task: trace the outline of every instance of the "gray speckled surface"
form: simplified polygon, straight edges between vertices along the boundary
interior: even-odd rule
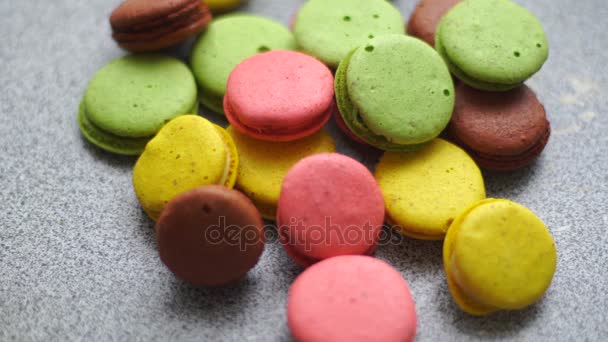
[[[130,183],[133,159],[113,156],[90,146],[80,136],[75,119],[78,103],[91,75],[105,63],[123,54],[111,40],[106,17],[118,0],[4,0],[0,2],[0,210],[0,340],[167,340],[284,341],[290,339],[286,326],[285,307],[288,286],[301,270],[287,258],[275,240],[269,244],[258,266],[240,284],[226,289],[196,290],[176,280],[160,262],[156,252],[152,225],[139,208]],[[538,16],[549,34],[552,55],[542,71],[528,82],[547,107],[554,133],[545,153],[532,167],[509,175],[486,174],[488,195],[509,198],[529,206],[549,225],[557,244],[559,256],[557,274],[544,300],[523,311],[476,318],[462,314],[450,300],[442,270],[440,243],[408,240],[379,249],[377,256],[392,263],[409,282],[416,299],[419,318],[418,341],[486,339],[507,340],[608,340],[608,233],[608,137],[607,69],[608,7],[604,0],[518,0]],[[245,9],[286,23],[302,1],[273,0],[252,0]],[[329,125],[335,136],[341,139],[339,150],[372,164],[375,157],[347,142]],[[414,5],[414,0],[395,1],[407,17]]]

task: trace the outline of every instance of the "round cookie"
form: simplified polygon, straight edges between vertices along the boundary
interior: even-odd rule
[[[341,62],[336,74],[335,89],[337,103],[341,114],[348,128],[357,136],[369,144],[383,150],[413,150],[418,149],[439,135],[449,122],[454,107],[454,85],[448,69],[440,57],[430,46],[418,39],[401,35],[387,35],[370,40],[366,45],[355,50]]]
[[[153,220],[157,220],[163,210],[164,206],[176,196],[182,193],[204,185],[222,185],[232,188],[236,180],[238,165],[238,156],[236,148],[230,136],[220,127],[197,115],[185,115],[168,122],[147,145],[144,151],[136,163],[133,172],[133,183],[136,194],[142,207]]]
[[[205,29],[212,16],[205,2],[200,0],[126,0],[111,13],[110,22],[113,32],[112,36],[117,43],[125,49],[134,52],[145,52],[158,50],[172,46],[198,34]]]
[[[351,342],[388,341],[412,342],[415,338],[417,321],[415,305],[407,283],[398,271],[385,262],[368,256],[338,256],[318,263],[305,270],[294,282],[290,288],[288,297],[287,314],[288,325],[295,340],[305,342],[347,341]]]
[[[199,87],[201,103],[212,111],[223,114],[223,97],[225,93],[228,78],[233,69],[242,61],[258,53],[273,50],[296,50],[297,46],[292,33],[282,25],[272,20],[252,15],[240,14],[224,16],[212,21],[208,28],[199,38],[195,44],[191,53],[190,62]]]
[[[249,58],[238,65],[230,75],[224,100],[224,111],[228,120],[235,129],[253,138],[268,141],[293,141],[313,134],[321,129],[329,119],[334,108],[334,99],[333,75],[327,67],[316,59],[302,53],[290,51],[270,51]]]
[[[540,22],[527,10],[509,0],[465,0],[450,10],[441,20],[437,29],[435,47],[442,56],[455,76],[474,88],[490,91],[505,91],[516,87],[540,70],[548,56],[548,41]]]
[[[263,222],[254,205],[240,192],[222,186],[212,185],[197,188],[176,197],[169,202],[156,224],[157,242],[160,257],[164,264],[179,278],[195,286],[221,286],[237,281],[256,265],[263,251],[264,243]]]
[[[298,12],[293,25],[293,32],[302,51],[319,59],[332,68],[336,68],[342,59],[346,57],[348,53],[374,37],[390,34],[404,34],[404,21],[399,11],[390,3],[384,0],[310,0],[303,5]]]
[[[437,139],[417,152],[386,152],[381,158],[375,172],[375,176],[384,196],[387,222],[404,235],[417,239],[432,240],[442,240],[453,220],[468,206],[485,198],[485,188],[481,172],[473,160],[460,148],[442,139]]]
[[[443,260],[449,289],[457,305],[464,311],[473,315],[484,315],[500,310],[516,310],[529,306],[541,298],[549,286],[555,271],[557,257],[555,244],[546,226],[532,211],[516,203],[502,199],[487,199],[471,206],[460,214],[450,227],[443,246]]]
[[[240,133],[230,125],[226,131],[232,138],[239,152],[239,166],[236,187],[247,195],[254,203],[265,219],[276,220],[276,209],[283,180],[289,170],[300,160],[313,154],[335,152],[335,144],[331,136],[324,129],[308,137],[294,141],[280,143],[257,140]]]
[[[353,159],[337,153],[325,153],[311,156],[301,160],[286,175],[283,182],[278,204],[276,220],[281,242],[287,253],[293,260],[305,267],[321,260],[340,255],[371,254],[375,251],[384,219],[384,205],[381,192],[373,176],[365,166]]]
[[[98,71],[89,83],[79,110],[78,120],[81,131],[85,138],[98,147],[117,154],[136,155],[141,153],[146,144],[166,122],[180,115],[198,112],[197,89],[193,76],[186,65],[174,58],[158,55],[133,55],[118,59],[108,64]]]
[[[506,92],[492,93],[477,90],[460,83],[456,89],[456,106],[448,130],[450,138],[456,143],[466,149],[482,168],[497,171],[512,171],[524,167],[532,162],[541,154],[549,140],[551,128],[544,107],[537,98],[533,91],[525,85]]]
[[[244,1],[242,0],[204,0],[204,1],[214,13],[219,13],[229,11],[234,9],[238,7]]]
[[[418,38],[428,43],[429,45],[434,46],[435,42],[435,34],[437,26],[444,15],[461,0],[420,0],[410,17],[407,27],[407,34]]]

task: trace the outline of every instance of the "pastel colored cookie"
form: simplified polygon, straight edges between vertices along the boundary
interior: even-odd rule
[[[334,82],[333,75],[327,67],[316,59],[302,53],[290,51],[271,51],[250,57],[236,67],[230,75],[224,100],[224,111],[230,124],[240,132],[256,139],[270,141],[293,141],[313,134],[321,129],[329,119],[333,110]]]
[[[83,136],[94,145],[110,152],[128,155],[137,155],[142,152],[146,144],[166,122],[180,115],[198,112],[197,89],[193,76],[186,65],[174,58],[158,55],[133,55],[118,59],[108,64],[98,71],[90,82],[79,108],[78,121]]]
[[[488,199],[474,204],[460,214],[451,226],[444,242],[443,251],[444,266],[449,289],[457,305],[464,311],[473,315],[484,315],[500,310],[516,310],[524,308],[538,301],[549,287],[556,268],[556,247],[549,231],[542,221],[530,210],[516,203],[502,199]]]
[[[276,209],[283,180],[289,170],[300,160],[313,154],[335,152],[335,144],[331,136],[324,129],[308,137],[290,142],[270,142],[253,139],[239,132],[231,126],[226,130],[232,138],[239,152],[239,167],[236,187],[247,195],[260,211],[263,217],[270,220],[276,220]]]
[[[113,11],[110,18],[110,23],[113,31],[112,36],[121,47],[132,52],[146,52],[158,50],[172,46],[198,34],[203,31],[212,18],[211,13],[204,1],[198,0],[126,0]]]
[[[133,171],[133,183],[136,194],[142,207],[153,220],[157,220],[166,204],[176,196],[182,193],[204,185],[223,185],[227,187],[233,187],[236,179],[238,167],[238,155],[234,144],[230,136],[220,127],[199,116],[193,115],[185,115],[172,120],[161,129],[154,139],[149,142],[136,164]]]
[[[197,188],[177,196],[169,202],[156,224],[157,242],[160,257],[164,264],[179,278],[195,286],[219,286],[232,283],[243,277],[258,261],[264,249],[264,233],[263,222],[254,205],[241,192],[216,185]]]
[[[418,149],[439,135],[449,122],[454,107],[454,86],[449,71],[439,55],[429,46],[420,40],[402,35],[386,35],[372,40],[355,50],[341,62],[336,74],[335,88],[337,104],[345,123],[354,134],[372,146],[385,150],[413,150]]]
[[[407,283],[398,271],[383,261],[366,256],[338,256],[318,263],[305,270],[294,282],[289,290],[287,310],[288,325],[295,340],[301,342],[334,342],[338,341],[359,342],[410,342],[414,340],[416,333],[417,318],[415,305]]]
[[[234,9],[240,5],[243,1],[244,0],[204,0],[204,1],[214,13],[217,13],[229,11]]]
[[[449,135],[452,140],[467,150],[482,168],[497,171],[512,171],[524,167],[532,162],[541,154],[548,142],[551,130],[544,107],[531,89],[524,85],[509,91],[500,93],[492,93],[476,90],[461,83],[456,88],[456,104],[454,113],[448,129]]]
[[[297,46],[292,33],[282,25],[272,20],[252,15],[239,14],[220,17],[212,21],[208,28],[200,37],[194,45],[190,58],[192,69],[199,86],[201,103],[212,111],[223,114],[223,100],[229,75],[236,66],[244,60],[258,53],[273,50],[296,50]]]
[[[410,17],[407,27],[407,33],[420,39],[428,43],[429,45],[434,46],[435,42],[435,34],[437,26],[444,15],[454,6],[462,0],[420,0]]]
[[[455,76],[469,85],[478,89],[490,91],[503,91],[515,88],[540,70],[548,56],[548,42],[542,26],[538,20],[524,8],[509,0],[465,0],[450,10],[441,20],[437,29],[435,47],[442,56]]]
[[[386,221],[404,235],[417,239],[432,240],[439,240],[443,238],[454,219],[468,206],[485,198],[485,188],[481,172],[473,160],[460,148],[442,139],[436,139],[421,150],[413,152],[387,152],[382,156],[375,172],[375,176],[382,191],[386,207]]]
[[[323,153],[304,158],[293,167],[284,178],[278,204],[276,220],[281,242],[287,253],[293,260],[305,267],[321,260],[341,255],[372,254],[376,248],[384,219],[384,205],[380,188],[367,168],[355,160],[343,155],[334,153]]]
[[[302,51],[319,59],[332,68],[336,68],[342,59],[346,57],[349,52],[365,43],[374,37],[389,34],[404,34],[404,21],[399,11],[390,3],[384,0],[310,0],[301,7],[295,19],[293,31],[297,41]]]

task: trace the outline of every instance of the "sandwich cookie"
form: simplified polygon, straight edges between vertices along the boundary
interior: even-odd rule
[[[192,70],[199,87],[201,103],[209,109],[217,113],[223,114],[223,100],[229,75],[238,64],[247,58],[259,53],[275,50],[296,50],[297,46],[292,33],[282,25],[272,20],[252,15],[240,14],[224,16],[213,20],[207,29],[199,38],[193,48],[190,59]]]
[[[256,265],[263,251],[264,243],[263,222],[254,205],[241,192],[216,185],[197,188],[177,196],[169,202],[156,224],[157,242],[160,257],[164,264],[179,278],[197,287],[226,285],[237,281]]]
[[[305,267],[321,260],[340,255],[372,254],[377,245],[384,218],[384,205],[381,192],[373,176],[366,167],[355,160],[341,154],[331,153],[314,155],[301,160],[289,171],[283,182],[277,209],[277,225],[281,242],[287,253],[293,260]]]
[[[211,10],[212,12],[217,13],[229,11],[234,9],[240,5],[243,1],[241,0],[204,0],[204,1]]]
[[[288,51],[270,51],[249,58],[238,65],[230,75],[224,100],[224,111],[228,120],[235,129],[253,138],[268,141],[293,141],[309,136],[320,130],[330,118],[333,109],[334,81],[331,71],[317,59],[298,52]]]
[[[413,152],[386,152],[381,158],[375,172],[375,176],[383,193],[386,209],[386,221],[402,234],[413,238],[427,240],[441,240],[456,217],[469,206],[485,198],[484,182],[480,171],[476,164],[462,149],[442,139],[436,139],[421,150]]]
[[[375,37],[390,34],[404,34],[404,20],[400,13],[391,3],[384,0],[309,0],[302,6],[296,16],[293,26],[293,32],[302,51],[319,59],[333,69],[337,67],[341,60],[345,58],[349,52]]]
[[[203,31],[212,18],[211,13],[203,0],[157,0],[153,1],[143,0],[126,0],[113,11],[110,18],[113,38],[121,47],[132,52],[146,52],[158,50],[172,46],[198,34]]]
[[[443,245],[443,260],[449,289],[457,305],[466,312],[473,315],[484,315],[500,310],[516,310],[524,308],[538,301],[544,294],[551,282],[556,268],[556,248],[552,237],[544,223],[530,210],[516,203],[502,199],[487,199],[471,206],[460,214],[450,227]]]
[[[368,256],[339,256],[319,262],[307,269],[297,278],[289,289],[287,309],[288,326],[295,340],[302,342],[335,342],[339,341],[358,342],[411,342],[415,338],[417,321],[415,305],[408,285],[399,272],[385,262]]]
[[[335,144],[331,136],[323,129],[309,137],[289,142],[268,142],[251,138],[241,133],[229,125],[227,132],[232,138],[239,152],[239,166],[236,187],[251,199],[266,220],[276,220],[276,209],[283,180],[289,170],[300,160],[313,154],[335,152]]]
[[[79,108],[78,121],[83,136],[94,145],[113,153],[128,155],[139,155],[147,143],[166,122],[180,115],[198,112],[197,90],[194,78],[186,65],[174,58],[158,55],[133,55],[118,59],[108,64],[98,71],[90,82]]]
[[[550,126],[544,107],[531,89],[524,85],[509,91],[500,93],[492,93],[476,90],[461,83],[456,88],[456,104],[454,113],[448,129],[449,136],[454,142],[466,149],[482,168],[495,171],[511,171],[522,168],[534,161],[542,152],[547,144],[550,136]]]
[[[337,103],[344,122],[353,133],[368,144],[384,150],[413,150],[418,149],[438,136],[447,125],[452,114],[454,103],[454,86],[449,71],[439,55],[427,44],[418,39],[401,35],[386,35],[372,40],[352,52],[341,62],[336,74],[335,89]]]
[[[133,183],[136,194],[143,209],[153,220],[157,220],[166,204],[176,196],[182,193],[204,185],[223,185],[230,188],[234,186],[238,168],[238,155],[234,144],[231,138],[224,129],[197,115],[185,115],[172,120],[161,129],[155,138],[150,141],[134,167],[133,174]]]
[[[437,26],[444,15],[461,0],[420,0],[409,19],[407,27],[407,33],[412,36],[414,36],[428,43],[429,45],[434,46],[435,42],[435,34]]]
[[[436,33],[435,47],[448,65],[452,73],[462,81],[475,88],[490,91],[505,91],[516,87],[540,70],[548,56],[548,42],[543,28],[538,20],[524,8],[509,0],[465,0],[451,9],[441,20]]]

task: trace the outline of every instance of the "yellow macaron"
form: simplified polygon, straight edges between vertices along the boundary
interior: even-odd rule
[[[484,315],[500,310],[516,310],[529,306],[541,298],[549,286],[555,272],[557,255],[553,239],[544,223],[530,210],[516,203],[503,199],[486,199],[471,206],[459,215],[450,228],[443,245],[443,260],[449,289],[457,305],[464,311],[474,315]]]
[[[240,5],[243,1],[244,0],[204,0],[204,3],[210,8],[213,13],[219,13],[228,11],[234,9]]]
[[[197,115],[185,115],[174,119],[165,125],[149,143],[135,165],[133,172],[133,183],[136,194],[142,207],[151,218],[156,221],[160,215],[165,205],[177,195],[200,186],[215,184],[233,187],[235,183],[239,161],[237,151],[233,141],[224,129]]]
[[[485,186],[480,170],[472,159],[460,148],[442,139],[436,139],[420,150],[412,152],[385,152],[376,168],[375,175],[384,197],[386,209],[386,222],[408,237],[427,240],[439,240],[443,238],[453,220],[470,205],[485,198]]]
[[[230,125],[227,130],[239,150],[240,166],[238,172],[236,187],[247,195],[257,207],[265,219],[276,220],[276,208],[283,180],[288,171],[300,160],[308,156],[320,153],[335,152],[335,144],[332,138],[325,130],[321,130],[315,134],[299,140],[288,142],[272,142],[256,140],[240,133]]]

